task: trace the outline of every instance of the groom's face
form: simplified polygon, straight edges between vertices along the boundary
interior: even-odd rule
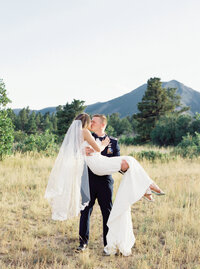
[[[101,118],[99,117],[93,117],[91,121],[91,129],[93,132],[97,132],[103,129],[104,129],[105,126],[104,125],[102,122]]]

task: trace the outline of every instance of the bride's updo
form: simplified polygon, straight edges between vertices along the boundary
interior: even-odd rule
[[[91,121],[90,116],[89,115],[85,113],[82,113],[78,115],[75,119],[76,120],[81,120],[82,122],[82,128],[87,128],[89,125]]]

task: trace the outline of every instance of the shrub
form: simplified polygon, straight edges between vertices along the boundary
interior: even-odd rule
[[[19,142],[16,146],[15,150],[17,151],[26,152],[30,151],[37,152],[42,152],[46,154],[44,155],[52,155],[57,150],[58,146],[55,142],[55,135],[51,133],[50,134],[48,130],[44,132],[46,133],[38,134],[34,134],[36,135],[31,134],[31,135],[25,137],[24,141]]]
[[[171,115],[166,115],[160,118],[155,127],[151,133],[151,138],[153,143],[160,146],[165,146],[172,145],[176,146],[177,144],[181,142],[183,136],[186,135],[189,129],[190,125],[192,121],[192,117],[188,115],[181,115],[177,116],[176,114],[169,114]]]
[[[128,145],[126,146],[131,145],[140,145],[144,144],[144,141],[142,141],[140,136],[137,136],[139,135],[132,137],[134,136],[130,136],[122,135],[119,139],[119,143],[121,144]]]
[[[144,159],[149,160],[147,161],[155,162],[156,160],[160,160],[162,162],[168,161],[173,158],[173,159],[175,158],[166,153],[162,153],[157,151],[149,150],[151,151],[143,151],[145,150],[138,152],[134,152],[130,154],[130,155],[134,157],[140,161]]]
[[[122,135],[124,136],[122,136],[119,138],[119,142],[120,144],[129,145],[134,145],[134,137],[126,136]]]
[[[173,153],[175,155],[179,155],[184,158],[190,158],[190,159],[199,157],[200,155],[200,133],[198,133],[196,132],[194,136],[193,136],[189,134],[185,135],[182,140],[177,146],[174,150]]]
[[[200,133],[200,113],[196,113],[194,118],[190,126],[190,131],[189,129],[190,134],[195,134],[195,132],[196,132]]]
[[[14,134],[14,142],[18,142],[16,143],[22,142],[26,139],[27,135],[26,133],[20,130],[19,131],[15,131]]]

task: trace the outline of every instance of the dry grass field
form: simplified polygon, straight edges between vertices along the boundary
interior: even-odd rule
[[[161,197],[155,197],[155,203],[150,203],[143,199],[131,207],[134,231],[136,242],[129,257],[115,256],[106,257],[102,256],[103,245],[102,240],[102,222],[100,210],[97,203],[94,209],[91,219],[91,231],[89,247],[84,253],[78,254],[74,252],[78,244],[78,234],[79,218],[63,222],[56,222],[51,220],[50,208],[44,197],[44,193],[50,171],[55,158],[29,154],[25,155],[18,154],[10,157],[0,163],[0,269],[15,268],[30,268],[97,269],[103,268],[116,269],[194,269],[200,268],[200,160],[186,160],[180,159],[166,163],[157,162],[151,163],[146,161],[140,162],[149,174],[168,195]],[[115,194],[122,176],[118,173],[114,175],[115,183]],[[122,147],[122,154],[128,154],[133,148]],[[142,150],[137,147],[133,150]]]

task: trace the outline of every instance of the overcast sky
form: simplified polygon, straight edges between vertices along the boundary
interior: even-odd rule
[[[9,97],[12,101],[11,108],[22,108],[28,106],[32,109],[40,109],[45,107],[62,105],[75,99],[85,100],[87,104],[109,100],[129,92],[146,82],[151,77],[158,76],[163,82],[175,79],[200,92],[200,0],[194,0],[64,0],[0,0],[0,7],[1,11],[0,22],[0,76],[5,82]]]

